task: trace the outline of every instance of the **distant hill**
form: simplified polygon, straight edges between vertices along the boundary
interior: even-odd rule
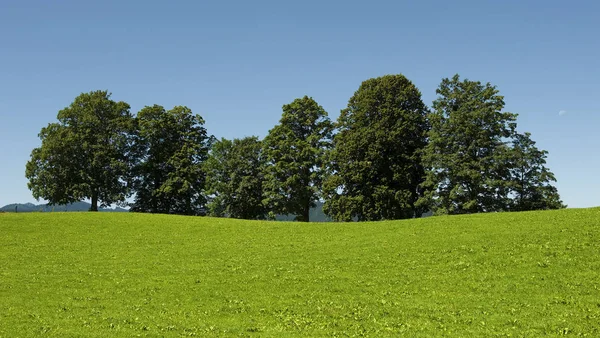
[[[332,219],[325,214],[324,213],[323,208],[324,202],[317,202],[315,207],[310,209],[310,212],[309,216],[310,222],[332,222]],[[275,217],[277,221],[294,221],[296,216],[292,215],[279,215]],[[420,217],[429,217],[433,215],[430,211],[425,213]],[[356,217],[354,220],[356,221]]]
[[[20,204],[10,204],[0,208],[0,212],[15,212],[15,206],[18,212],[55,212],[88,211],[90,207],[90,204],[86,202],[77,202],[72,204],[64,205],[50,206],[46,204],[38,204],[38,205],[30,203]],[[309,218],[310,216],[310,222],[330,222],[333,220],[323,213],[323,202],[317,202],[316,207],[311,208]],[[295,221],[295,215],[279,215],[275,217],[277,221]],[[100,212],[128,212],[129,210],[117,207],[115,209],[105,208],[100,208]],[[427,217],[433,214],[429,212],[422,215],[422,217]]]
[[[21,204],[17,203],[9,204],[1,208],[0,207],[0,212],[15,212],[15,207],[17,207],[17,212],[45,212],[88,211],[90,207],[90,203],[84,202],[77,202],[72,204],[64,205],[50,206],[46,204],[37,204],[29,203]],[[328,222],[332,220],[324,214],[322,208],[324,203],[318,202],[316,207],[311,209],[310,214],[310,218],[311,222]],[[128,212],[129,210],[118,207],[117,206],[115,209],[104,208],[100,208],[100,212]],[[280,221],[294,221],[295,216],[290,215],[288,216],[282,215],[275,218]]]
[[[323,208],[324,202],[317,202],[315,207],[310,209],[310,212],[309,216],[310,222],[332,222],[331,218],[324,214]],[[276,216],[276,221],[294,221],[296,216],[291,215],[280,215]],[[429,217],[434,214],[430,211],[426,212],[420,217]],[[356,221],[356,218],[353,219]]]
[[[76,202],[71,204],[51,206],[46,204],[35,204],[31,203],[19,204],[20,203],[13,204],[9,204],[1,208],[0,207],[0,211],[9,212],[50,212],[79,211],[88,211],[90,208],[90,203],[84,202]],[[105,212],[128,212],[128,210],[120,207],[116,207],[115,209],[107,208],[100,208],[99,212],[100,211]]]
[[[310,209],[309,218],[310,222],[332,222],[331,218],[325,215],[323,211],[323,202],[317,202],[315,207]],[[275,217],[277,221],[294,221],[296,216],[292,215],[279,215]]]

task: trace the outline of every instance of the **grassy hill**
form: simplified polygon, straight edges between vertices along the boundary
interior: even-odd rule
[[[0,213],[0,337],[51,336],[55,337],[208,336],[415,336],[420,337],[443,336],[472,337],[600,335],[600,209],[492,214],[371,223],[277,223],[175,216],[111,213]]]

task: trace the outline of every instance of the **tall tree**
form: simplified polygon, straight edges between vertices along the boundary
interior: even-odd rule
[[[504,107],[504,100],[495,87],[488,83],[484,84],[477,81],[462,80],[456,75],[451,79],[443,79],[437,91],[438,97],[433,104],[433,111],[429,116],[431,127],[429,135],[429,143],[424,152],[424,163],[428,169],[424,186],[428,193],[419,203],[429,206],[435,214],[458,214],[508,210],[510,206],[510,139],[514,136],[516,125],[516,114],[501,111]]]
[[[256,137],[245,137],[247,138],[230,140],[222,139],[214,143],[211,149],[209,157],[205,164],[205,170],[207,175],[206,192],[209,197],[208,209],[211,216],[222,217],[229,217],[243,219],[265,219],[267,215],[267,210],[262,202],[264,198],[263,190],[264,172],[264,160],[261,141]]]
[[[283,113],[278,125],[271,129],[264,141],[265,156],[267,161],[264,186],[265,201],[272,213],[296,215],[296,221],[308,222],[310,209],[320,197],[322,183],[325,172],[326,152],[331,146],[333,124],[327,116],[327,112],[310,97],[305,96],[283,106]]]
[[[156,105],[143,108],[137,115],[138,134],[136,141],[136,152],[138,156],[138,162],[134,170],[136,178],[135,183],[136,196],[130,210],[139,212],[170,213],[193,215],[199,215],[205,212],[206,199],[203,193],[205,182],[205,174],[202,166],[207,159],[211,141],[204,126],[204,121],[200,115],[194,115],[190,109],[184,106],[177,106],[167,111],[163,106]]]
[[[514,196],[511,210],[520,211],[554,209],[564,208],[565,206],[560,199],[557,189],[551,184],[557,180],[554,175],[546,166],[547,151],[538,149],[529,132],[524,134],[516,134],[512,142],[511,165],[510,171],[511,177],[511,189]]]
[[[364,81],[348,102],[347,108],[342,111],[337,123],[338,133],[334,139],[334,148],[330,153],[331,174],[327,180],[325,187],[328,196],[324,206],[324,212],[335,220],[348,221],[355,219],[361,221],[420,217],[424,210],[415,205],[421,193],[419,186],[423,181],[424,169],[421,164],[420,152],[427,143],[426,136],[428,125],[426,118],[427,109],[421,98],[421,93],[404,75],[387,75]]]
[[[32,151],[30,160],[26,166],[26,176],[29,181],[28,186],[36,200],[42,198],[48,200],[51,205],[71,203],[85,199],[91,199],[91,211],[97,211],[99,203],[102,207],[117,203],[124,203],[131,189],[128,184],[131,159],[131,139],[134,129],[134,121],[126,102],[116,102],[110,99],[111,94],[106,91],[92,91],[78,96],[70,106],[59,111],[56,123],[52,123],[42,129],[39,135],[42,145]]]

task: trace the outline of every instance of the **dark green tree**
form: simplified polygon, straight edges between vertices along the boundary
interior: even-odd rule
[[[32,151],[30,160],[26,166],[26,176],[29,181],[28,186],[36,200],[42,198],[48,200],[50,205],[67,204],[87,199],[91,200],[91,211],[97,211],[99,204],[103,207],[116,203],[123,204],[130,191],[129,176],[131,165],[131,140],[134,130],[134,122],[128,103],[112,101],[107,91],[95,91],[79,95],[70,106],[63,109],[57,115],[58,122],[50,124],[41,130],[39,136],[42,142],[41,146]]]
[[[206,198],[203,192],[205,184],[205,173],[203,169],[203,164],[207,159],[211,141],[204,126],[204,121],[200,115],[194,115],[189,108],[182,106],[177,106],[168,111],[161,106],[155,105],[143,108],[138,114],[136,118],[138,129],[135,147],[138,160],[133,172],[136,178],[134,183],[136,195],[130,210],[138,212],[171,213],[189,215],[200,215],[205,212]]]
[[[551,184],[557,180],[554,175],[546,166],[547,151],[538,149],[529,132],[524,134],[516,134],[512,142],[511,165],[510,169],[511,179],[511,189],[514,196],[511,210],[518,211],[555,209],[565,208],[565,206],[560,199],[557,189]]]
[[[242,139],[227,140],[223,139],[214,143],[204,167],[207,175],[206,193],[209,198],[208,208],[210,216],[221,217],[227,217],[243,219],[265,219],[268,213],[263,203],[264,160],[261,141],[256,137],[247,137]]]
[[[429,143],[424,152],[424,164],[428,168],[426,181],[423,185],[427,193],[420,203],[429,207],[436,214],[459,214],[509,210],[511,202],[509,197],[510,189],[510,169],[511,151],[509,143],[515,132],[517,114],[503,112],[504,100],[495,87],[488,83],[465,80],[461,80],[457,74],[452,79],[443,79],[437,91],[438,97],[433,104],[433,111],[429,116],[431,127],[429,134]]]
[[[423,181],[424,169],[421,163],[420,153],[427,143],[426,136],[428,125],[426,118],[427,108],[421,99],[421,93],[404,75],[387,75],[382,77],[366,80],[349,100],[347,108],[342,111],[337,123],[338,133],[334,139],[334,147],[330,154],[331,174],[324,185],[327,196],[324,208],[325,213],[336,221],[349,221],[353,219],[364,221],[420,217],[425,210],[415,205],[421,194],[419,186]]]
[[[331,146],[333,124],[327,116],[327,112],[310,97],[305,96],[283,106],[283,113],[279,124],[270,130],[264,141],[264,148],[266,163],[264,188],[265,196],[264,202],[268,207],[271,213],[296,215],[296,221],[308,222],[310,209],[321,196],[321,186],[325,174],[326,152]]]

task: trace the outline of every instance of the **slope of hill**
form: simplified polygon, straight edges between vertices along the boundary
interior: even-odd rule
[[[600,209],[546,211],[542,212],[487,214],[372,223],[313,223],[265,222],[163,215],[108,213],[0,213],[0,336],[89,336],[93,337],[168,336],[407,336],[416,337],[448,336],[465,337],[523,336],[600,336]]]

